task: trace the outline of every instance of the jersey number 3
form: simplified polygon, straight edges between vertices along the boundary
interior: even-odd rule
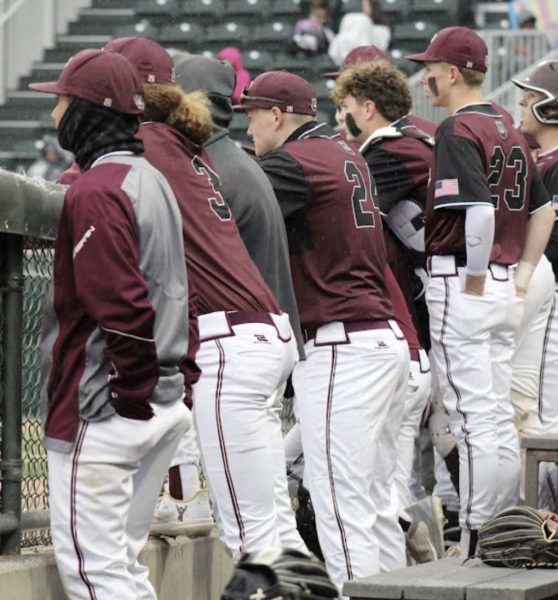
[[[526,192],[525,183],[527,167],[527,159],[523,150],[520,146],[513,146],[507,155],[501,146],[495,146],[490,163],[490,170],[487,180],[491,195],[492,200],[496,209],[498,209],[500,200],[502,198],[510,211],[521,211],[525,203],[525,194]]]
[[[212,210],[220,220],[225,221],[231,220],[232,215],[229,207],[219,190],[221,184],[218,176],[197,154],[191,161],[193,168],[197,175],[207,178],[209,184],[212,189],[213,193],[208,199],[209,204]]]
[[[365,179],[355,163],[350,161],[346,161],[344,169],[347,181],[353,184],[352,196],[351,197],[355,221],[357,228],[371,228],[375,227],[375,223],[374,210],[375,208],[370,190],[370,186],[366,184]]]

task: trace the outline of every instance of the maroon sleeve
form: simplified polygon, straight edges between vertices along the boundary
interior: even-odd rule
[[[69,185],[73,183],[81,174],[78,164],[75,161],[70,167],[63,172],[57,181],[57,183],[62,184]]]
[[[105,354],[114,366],[114,374],[110,383],[112,404],[120,415],[137,419],[150,419],[154,414],[148,401],[158,381],[159,367],[154,337],[155,312],[148,298],[147,285],[139,267],[140,263],[134,211],[128,198],[124,193],[94,188],[80,189],[77,193],[68,192],[72,213],[72,225],[74,245],[74,274],[77,294],[87,312],[105,333],[106,345]]]

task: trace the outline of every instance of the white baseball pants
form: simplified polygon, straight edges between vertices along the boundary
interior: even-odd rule
[[[100,422],[81,422],[75,446],[71,454],[48,450],[51,528],[57,566],[66,592],[70,600],[156,600],[156,594],[148,578],[148,568],[139,564],[137,558],[147,539],[156,503],[168,466],[180,438],[192,423],[192,415],[180,399],[170,405],[152,404],[155,416],[147,421],[127,419],[116,415]]]
[[[520,322],[522,302],[516,298],[511,269],[492,264],[487,276],[484,296],[474,296],[463,293],[465,268],[455,269],[454,257],[432,257],[432,275],[426,291],[426,298],[429,311],[433,358],[443,402],[450,416],[450,427],[458,442],[460,465],[460,524],[463,532],[462,539],[466,539],[469,530],[476,529],[500,509],[518,502],[519,496],[520,468],[518,435],[513,422],[513,409],[510,401],[511,363],[514,346],[514,337]]]
[[[525,297],[523,317],[516,338],[515,350],[512,361],[512,372],[511,399],[515,411],[516,425],[520,434],[528,435],[542,433],[542,422],[539,410],[540,389],[544,342],[551,309],[554,301],[555,289],[555,280],[551,265],[547,258],[543,254],[534,272]]]
[[[373,574],[383,569],[402,567],[406,565],[404,535],[398,523],[398,501],[393,478],[396,462],[396,446],[409,370],[409,352],[405,339],[398,339],[391,329],[377,329],[345,333],[343,323],[325,325],[328,342],[320,343],[320,327],[314,339],[305,344],[306,360],[298,364],[293,375],[293,384],[297,399],[305,463],[304,482],[310,492],[316,516],[318,535],[330,577],[340,589],[346,580]],[[341,329],[337,343],[331,325]]]
[[[215,500],[220,525],[226,546],[236,559],[242,552],[282,545],[289,528],[289,545],[304,551],[305,546],[297,532],[295,519],[289,504],[281,430],[269,415],[269,400],[279,386],[285,382],[297,360],[296,344],[289,323],[288,315],[272,315],[269,323],[254,322],[229,326],[224,312],[201,315],[198,320],[201,344],[196,360],[203,374],[193,388],[194,415],[204,470],[212,496]],[[276,499],[277,479],[280,475],[275,468],[280,459],[283,482],[282,488],[285,498]],[[289,514],[278,515],[278,507],[289,507]]]
[[[429,361],[425,351],[421,349],[415,359],[410,361],[410,367],[400,428],[397,441],[397,465],[394,477],[399,500],[399,504],[402,510],[416,502],[411,491],[411,484],[413,468],[415,461],[415,453],[416,441],[419,436],[421,419],[429,398],[431,389],[431,378]]]

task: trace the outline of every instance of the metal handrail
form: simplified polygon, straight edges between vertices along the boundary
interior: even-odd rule
[[[0,27],[1,27],[10,20],[27,0],[17,0],[15,4],[14,4],[9,8],[2,14],[0,14]]]

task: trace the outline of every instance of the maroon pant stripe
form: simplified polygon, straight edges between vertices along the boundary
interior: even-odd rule
[[[78,561],[78,569],[80,577],[88,590],[90,600],[97,600],[97,596],[93,585],[88,578],[85,568],[85,563],[83,553],[79,545],[77,529],[77,510],[76,505],[77,483],[77,476],[79,457],[85,437],[86,431],[88,426],[87,422],[84,422],[79,432],[75,447],[72,461],[71,482],[71,494],[70,521],[71,533],[74,547]]]
[[[351,561],[344,526],[341,517],[335,491],[335,486],[333,474],[333,467],[331,459],[331,415],[335,374],[337,359],[337,349],[335,345],[332,346],[332,363],[328,391],[326,419],[326,452],[328,468],[328,472],[334,512],[340,534],[342,546],[346,564],[348,580],[353,578]]]
[[[216,344],[219,351],[219,364],[215,400],[215,410],[217,425],[217,430],[219,441],[222,460],[225,474],[233,508],[239,531],[239,535],[241,543],[240,551],[243,551],[245,543],[245,527],[242,518],[228,460],[223,430],[221,415],[221,397],[223,382],[223,376],[225,365],[225,355],[224,350],[220,342],[216,340]]]
[[[444,342],[444,338],[447,327],[447,322],[449,307],[449,295],[450,291],[447,278],[444,278],[445,290],[445,300],[440,339],[440,343],[443,351],[444,358],[446,365],[446,371],[448,382],[456,397],[456,409],[463,418],[463,424],[462,429],[464,433],[464,439],[467,452],[469,477],[468,494],[468,501],[466,509],[466,523],[468,528],[472,529],[470,521],[470,516],[472,507],[473,493],[473,462],[472,449],[469,438],[470,434],[468,430],[467,417],[461,406],[461,393],[454,381],[451,372],[451,363],[448,351]]]

